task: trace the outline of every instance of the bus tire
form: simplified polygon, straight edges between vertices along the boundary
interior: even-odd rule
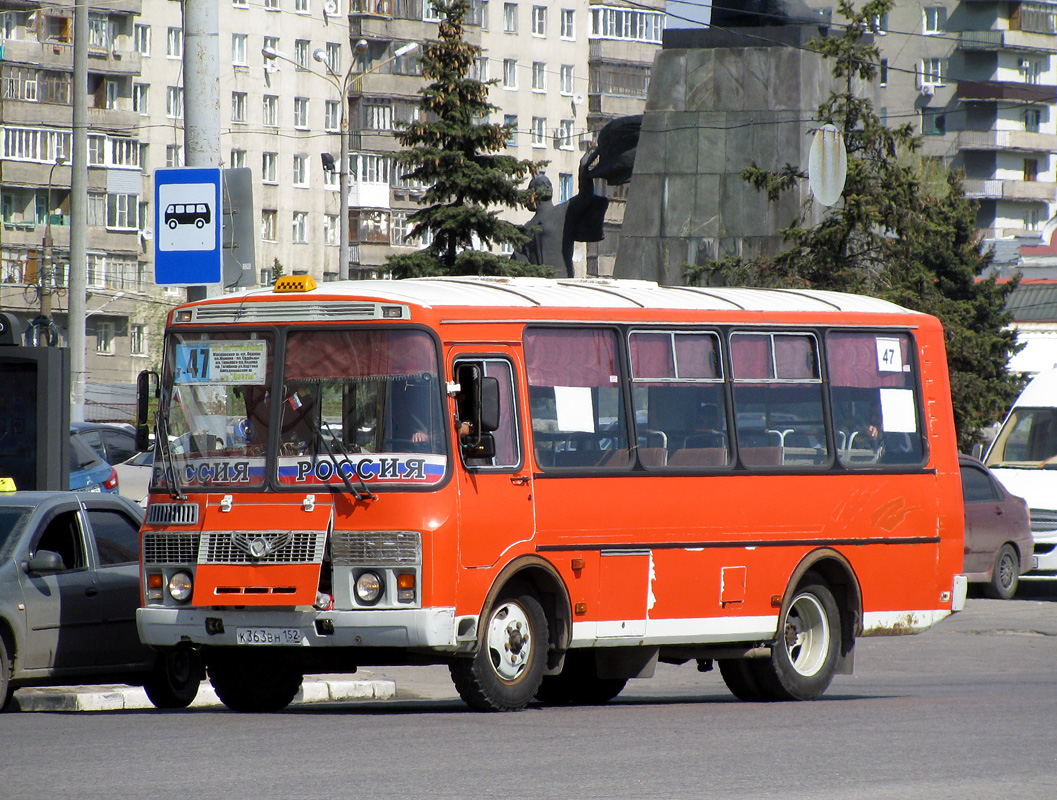
[[[260,648],[249,648],[247,654],[214,653],[208,659],[208,674],[218,698],[232,711],[245,712],[277,712],[289,705],[300,689],[303,681],[303,674],[280,658],[268,656],[260,652]]]
[[[557,675],[544,676],[536,695],[536,699],[545,705],[560,706],[585,705],[602,705],[616,697],[625,687],[627,680],[620,678],[598,678],[593,650],[570,650],[566,654],[562,672]]]
[[[760,702],[768,699],[757,678],[754,662],[749,659],[719,659],[718,663],[720,672],[725,684],[735,697],[745,702]]]
[[[1013,598],[1019,585],[1020,562],[1016,551],[1013,546],[1007,543],[1000,548],[996,556],[991,581],[984,586],[984,594],[993,599],[1009,600]]]
[[[753,659],[750,663],[760,687],[768,700],[810,700],[821,696],[828,687],[836,672],[841,638],[841,620],[833,594],[818,575],[809,572],[805,576],[781,619],[778,637],[772,645],[770,659]]]
[[[487,614],[480,646],[475,656],[455,659],[448,665],[453,682],[462,699],[474,710],[491,712],[521,710],[531,701],[540,686],[547,659],[548,637],[548,622],[539,601],[530,589],[503,591]]]
[[[200,652],[190,647],[179,647],[160,653],[153,671],[144,684],[144,690],[154,706],[161,709],[176,709],[188,707],[197,696],[202,676],[202,662]]]

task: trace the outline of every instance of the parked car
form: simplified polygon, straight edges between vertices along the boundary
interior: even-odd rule
[[[0,495],[0,707],[7,705],[16,687],[43,685],[120,682],[144,686],[152,703],[161,708],[187,707],[195,697],[203,674],[199,655],[191,648],[163,655],[140,643],[135,619],[140,597],[139,572],[139,529],[145,512],[128,499],[105,493],[92,494],[63,492],[13,492]]]
[[[973,457],[961,455],[960,462],[965,511],[964,571],[969,581],[982,583],[986,595],[998,599],[1009,599],[1014,596],[1021,576],[1032,569],[1033,542],[1027,505],[1024,500],[1009,493],[981,461]]]
[[[69,489],[81,492],[98,492],[117,493],[119,489],[119,479],[117,473],[111,465],[105,461],[90,447],[71,431],[68,454],[69,462]]]
[[[71,427],[72,435],[92,448],[102,460],[113,466],[126,461],[137,454],[135,431],[131,425],[83,422],[72,422]]]

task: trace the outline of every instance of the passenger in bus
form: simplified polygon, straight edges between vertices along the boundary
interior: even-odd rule
[[[712,403],[702,403],[695,409],[691,423],[691,428],[684,440],[684,448],[705,448],[714,447],[725,448],[727,440],[724,430],[726,426],[721,422],[717,405]]]

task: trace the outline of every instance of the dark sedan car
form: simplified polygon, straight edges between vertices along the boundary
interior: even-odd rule
[[[139,604],[139,530],[144,511],[126,498],[107,493],[55,492],[13,492],[0,494],[0,701],[5,707],[17,687],[39,685],[116,682],[143,685],[151,701],[158,707],[186,707],[196,695],[203,670],[196,652],[188,650],[162,655],[140,644],[134,615]]]
[[[1020,576],[1032,569],[1033,540],[1027,506],[1023,499],[1010,494],[986,467],[977,459],[962,454],[960,461],[965,511],[964,571],[969,581],[983,583],[985,594],[996,599],[1011,599],[1017,590]]]

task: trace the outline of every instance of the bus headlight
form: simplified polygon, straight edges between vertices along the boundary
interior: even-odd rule
[[[191,575],[185,571],[178,571],[171,576],[168,583],[168,590],[171,597],[176,601],[180,603],[187,603],[191,598],[193,590],[193,581]]]
[[[384,591],[384,584],[381,577],[377,573],[368,571],[361,574],[356,581],[355,586],[355,592],[357,597],[360,602],[366,605],[373,605],[377,603],[381,597]]]

